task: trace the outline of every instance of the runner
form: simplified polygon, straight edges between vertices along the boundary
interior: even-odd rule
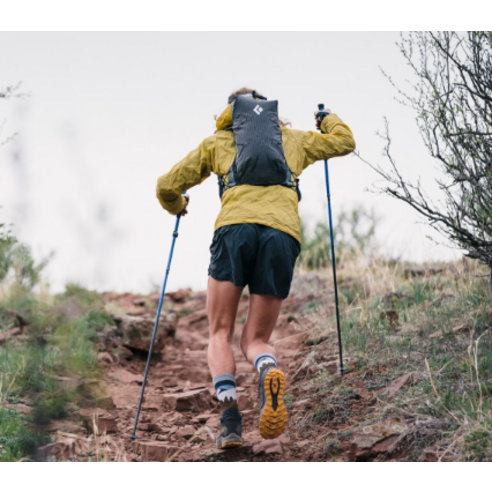
[[[351,129],[329,110],[315,112],[316,127],[324,134],[294,130],[278,119],[277,102],[268,100],[252,89],[242,88],[229,96],[229,104],[216,121],[217,131],[157,181],[157,196],[163,208],[174,215],[188,213],[189,196],[181,194],[205,180],[213,172],[218,176],[222,207],[216,221],[209,270],[207,308],[210,325],[210,341],[208,349],[208,363],[222,411],[221,424],[215,445],[220,448],[239,446],[243,443],[241,435],[242,418],[238,410],[235,375],[235,364],[231,343],[240,297],[245,286],[249,286],[249,311],[240,342],[242,352],[259,373],[260,433],[264,439],[273,439],[283,434],[288,422],[288,415],[283,400],[286,376],[278,369],[274,348],[268,343],[284,300],[289,294],[296,259],[300,251],[301,232],[298,205],[301,196],[298,177],[306,167],[317,161],[345,155],[356,149]]]

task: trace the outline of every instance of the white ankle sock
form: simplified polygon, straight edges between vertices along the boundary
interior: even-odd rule
[[[254,365],[257,371],[260,372],[265,365],[269,365],[274,367],[275,369],[277,366],[277,362],[275,357],[271,354],[267,353],[264,353],[257,356],[254,361]]]

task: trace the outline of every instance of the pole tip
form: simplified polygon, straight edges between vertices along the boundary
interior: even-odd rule
[[[136,440],[136,436],[134,435],[133,435],[129,438],[133,441]]]

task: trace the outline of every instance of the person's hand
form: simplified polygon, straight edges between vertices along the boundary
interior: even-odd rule
[[[321,125],[320,116],[323,114],[331,114],[331,110],[329,109],[325,109],[323,110],[319,110],[314,112],[315,120],[316,124],[316,128],[319,130],[321,130]]]
[[[187,215],[188,211],[187,209],[190,199],[189,195],[188,194],[184,194],[183,196],[186,200],[186,205],[182,211],[180,212],[179,216],[182,217],[186,215]]]

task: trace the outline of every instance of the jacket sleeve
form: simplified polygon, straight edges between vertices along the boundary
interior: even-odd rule
[[[215,137],[212,136],[202,142],[200,146],[191,152],[182,160],[172,167],[168,173],[158,178],[157,185],[156,194],[161,206],[171,214],[176,215],[180,213],[186,206],[186,200],[182,195],[183,191],[188,190],[204,181],[211,174],[215,150]]]
[[[302,168],[304,169],[311,164],[319,160],[329,159],[334,157],[347,155],[355,149],[355,142],[351,130],[337,115],[332,113],[323,119],[321,126],[324,134],[311,131],[307,132],[300,132],[300,144],[305,155]]]

